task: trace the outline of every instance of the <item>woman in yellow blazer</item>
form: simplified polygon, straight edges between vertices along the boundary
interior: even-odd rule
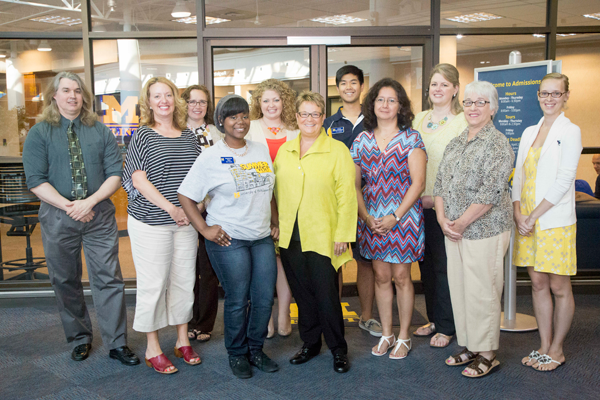
[[[282,145],[274,162],[276,176],[275,193],[278,205],[280,234],[279,243],[282,262],[293,295],[298,305],[299,316],[298,325],[303,347],[290,359],[290,363],[295,365],[304,363],[320,353],[322,333],[334,357],[334,371],[341,373],[348,372],[347,346],[344,336],[343,314],[339,300],[337,271],[341,265],[352,259],[347,243],[355,241],[357,218],[357,201],[354,186],[354,164],[346,145],[327,136],[322,126],[324,119],[325,104],[322,95],[305,90],[296,101],[297,119],[301,134],[296,138]]]

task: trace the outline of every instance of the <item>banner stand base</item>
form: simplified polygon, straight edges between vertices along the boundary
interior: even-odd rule
[[[514,319],[510,320],[506,320],[504,316],[504,311],[501,314],[501,331],[517,332],[521,332],[534,331],[538,329],[536,318],[533,316],[517,313]]]

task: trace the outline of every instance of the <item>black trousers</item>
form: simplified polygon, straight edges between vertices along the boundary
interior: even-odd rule
[[[218,308],[218,288],[219,282],[208,257],[205,246],[205,238],[199,233],[199,243],[196,264],[196,280],[194,288],[194,299],[192,320],[188,323],[188,329],[195,329],[204,332],[212,332],[216,319]]]
[[[431,209],[424,209],[425,243],[424,256],[424,260],[419,262],[426,303],[427,315],[430,322],[434,322],[436,326],[436,331],[446,335],[455,335],[455,327],[447,275],[447,260],[443,232],[437,221],[435,210]]]
[[[298,306],[298,325],[300,334],[305,346],[315,350],[321,347],[321,335],[323,334],[327,345],[333,354],[340,353],[347,354],[347,344],[344,337],[344,327],[343,314],[339,298],[339,286],[338,275],[331,263],[331,259],[313,252],[302,252],[300,241],[291,240],[288,249],[280,248],[281,259],[292,294]]]

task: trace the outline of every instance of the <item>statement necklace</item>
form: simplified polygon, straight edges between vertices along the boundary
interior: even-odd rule
[[[245,156],[248,152],[249,149],[246,140],[245,142],[245,146],[244,144],[245,151],[241,154],[236,153],[227,143],[225,139],[223,139],[223,142],[228,149],[236,156],[241,157]]]
[[[426,127],[432,130],[436,130],[439,127],[444,125],[448,120],[448,116],[447,115],[437,123],[434,123],[432,120],[432,111],[429,115],[428,119],[429,121]]]

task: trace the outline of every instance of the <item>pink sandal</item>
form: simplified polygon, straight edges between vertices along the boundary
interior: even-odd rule
[[[153,357],[149,359],[145,358],[145,362],[148,367],[154,368],[155,371],[162,374],[172,374],[179,371],[162,352],[159,356]],[[167,371],[168,367],[173,367],[173,370]]]
[[[183,358],[186,363],[190,365],[197,365],[201,363],[201,360],[198,354],[193,350],[191,346],[183,346],[179,348],[174,348],[174,352],[176,357],[179,358]],[[198,360],[194,362],[190,361],[195,358],[198,358]]]

